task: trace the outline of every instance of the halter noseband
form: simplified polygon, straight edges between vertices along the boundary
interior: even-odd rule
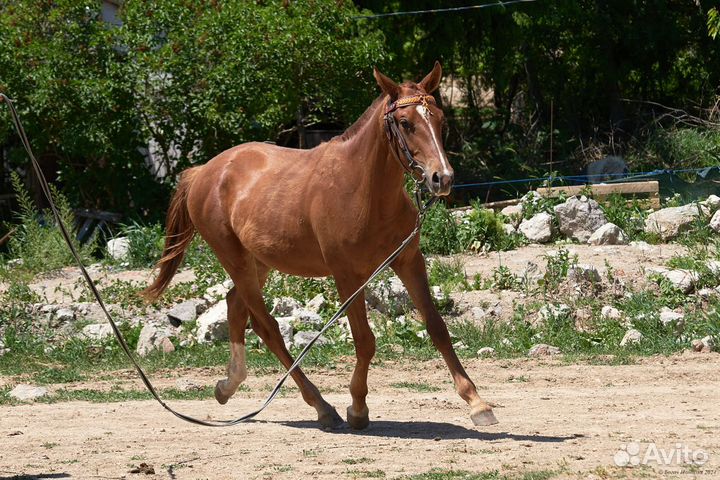
[[[419,94],[399,98],[388,106],[385,112],[384,117],[385,128],[388,138],[391,143],[395,140],[395,145],[391,145],[391,149],[400,163],[404,170],[413,175],[419,171],[422,177],[421,182],[425,177],[425,170],[414,158],[407,145],[405,138],[399,128],[396,120],[393,114],[398,109],[413,105],[422,105],[426,107],[428,112],[432,115],[428,107],[429,103],[435,104],[434,96]],[[407,161],[407,164],[402,161],[398,153],[397,149],[401,150]]]

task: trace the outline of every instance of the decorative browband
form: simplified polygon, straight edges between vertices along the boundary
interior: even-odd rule
[[[426,106],[430,103],[435,104],[435,100],[433,96],[429,95],[413,95],[400,98],[388,106],[385,115],[389,114],[399,108],[411,105],[421,105]]]

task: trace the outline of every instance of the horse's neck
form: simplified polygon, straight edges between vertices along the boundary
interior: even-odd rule
[[[344,167],[346,171],[353,172],[358,183],[358,195],[364,196],[372,204],[386,203],[386,208],[394,206],[390,202],[404,194],[404,171],[394,154],[380,118],[384,106],[382,102],[375,113],[365,125],[352,138],[345,142],[344,149],[343,161],[348,163]]]

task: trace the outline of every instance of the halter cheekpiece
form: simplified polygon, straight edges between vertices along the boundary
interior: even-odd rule
[[[401,165],[408,173],[413,174],[419,172],[424,179],[425,173],[424,169],[414,158],[408,147],[404,136],[398,127],[398,123],[393,114],[398,109],[413,105],[423,105],[431,116],[432,114],[428,107],[431,104],[435,105],[435,98],[430,95],[418,94],[409,96],[402,97],[389,104],[385,110],[384,119],[386,133],[390,142],[394,139],[397,147],[401,150],[407,161],[407,165],[402,161],[394,145],[390,146]]]

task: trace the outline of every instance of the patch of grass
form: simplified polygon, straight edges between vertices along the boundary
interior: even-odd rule
[[[425,473],[402,477],[403,480],[547,480],[558,475],[558,473],[551,471],[535,471],[516,474],[501,474],[497,471],[493,471],[481,473],[474,473],[462,470],[457,470],[441,469],[437,468]]]
[[[435,392],[440,391],[440,388],[423,382],[398,382],[390,385],[394,388],[408,390],[414,392],[426,393],[431,392]]]
[[[386,478],[386,473],[381,470],[377,469],[375,470],[348,470],[347,473],[355,478]]]
[[[577,256],[572,254],[565,248],[561,248],[555,252],[549,253],[544,255],[546,262],[546,270],[544,276],[539,282],[545,293],[556,291],[562,282],[566,277],[568,272],[571,267],[577,264]]]
[[[369,463],[373,463],[375,460],[365,457],[362,457],[358,458],[353,458],[343,459],[342,461],[343,463],[351,465]]]
[[[440,286],[443,290],[454,291],[461,291],[471,289],[467,279],[463,262],[458,258],[454,258],[449,260],[435,259],[430,264],[428,274],[430,284]]]
[[[42,403],[51,404],[60,402],[79,401],[85,401],[93,403],[106,403],[145,400],[149,400],[153,398],[151,394],[146,390],[132,390],[114,389],[105,391],[90,389],[60,389],[53,393],[39,398],[34,401],[37,403]],[[165,389],[159,391],[160,396],[164,399],[171,400],[201,400],[214,398],[214,386],[208,386],[198,390],[182,391],[173,388]],[[10,401],[9,397],[5,396],[0,396],[0,404],[17,403]]]
[[[519,278],[511,272],[511,271],[507,266],[501,265],[493,269],[491,281],[490,282],[491,287],[498,290],[515,290],[520,286],[521,282]]]

